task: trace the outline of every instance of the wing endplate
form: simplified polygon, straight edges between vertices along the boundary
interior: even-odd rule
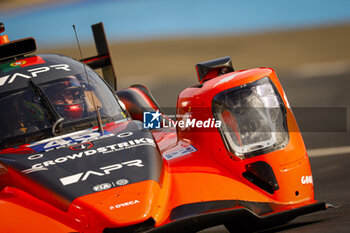
[[[110,55],[108,44],[103,24],[104,23],[100,22],[91,26],[94,38],[96,49],[98,54],[95,56],[83,59],[83,62],[90,66],[91,68],[96,69],[101,68],[102,70],[103,77],[110,86],[115,90],[117,90],[117,78],[115,74],[112,62]]]

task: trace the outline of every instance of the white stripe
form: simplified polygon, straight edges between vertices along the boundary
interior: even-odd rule
[[[78,182],[81,177],[83,174],[84,173],[79,173],[74,175],[73,175],[62,178],[60,178],[60,180],[64,186],[67,185]]]
[[[343,147],[335,147],[325,148],[313,149],[307,150],[308,152],[309,157],[316,157],[327,156],[334,155],[345,154],[350,153],[350,146],[345,146]]]

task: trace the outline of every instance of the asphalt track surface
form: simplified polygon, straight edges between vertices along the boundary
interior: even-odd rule
[[[305,107],[309,108],[318,107],[330,108],[337,107],[345,108],[347,112],[346,129],[342,131],[330,132],[317,132],[318,129],[302,132],[306,146],[310,155],[310,159],[313,175],[315,194],[315,199],[332,204],[337,207],[299,217],[285,225],[278,227],[261,231],[265,233],[270,232],[298,232],[319,233],[342,232],[346,233],[350,232],[350,145],[349,115],[350,103],[350,72],[341,72],[329,70],[321,74],[316,75],[312,75],[312,70],[309,72],[299,72],[296,70],[292,72],[278,75],[287,94],[290,103],[292,107]],[[156,98],[160,100],[162,106],[169,106],[174,105],[177,94],[187,85],[175,83],[170,83],[160,89],[152,90]],[[201,231],[201,233],[226,233],[228,232],[223,225]],[[324,122],[325,125],[340,121],[340,119],[331,119],[332,122]],[[301,123],[302,119],[296,119]],[[164,98],[171,96],[175,98]],[[195,80],[195,76],[191,79]]]

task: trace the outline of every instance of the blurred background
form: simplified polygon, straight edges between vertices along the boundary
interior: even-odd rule
[[[166,107],[175,107],[177,95],[181,89],[196,83],[195,64],[207,60],[229,55],[236,70],[265,66],[274,68],[281,79],[288,73],[294,77],[320,75],[324,76],[336,71],[341,72],[350,68],[350,1],[344,0],[299,0],[289,1],[267,0],[263,1],[255,0],[242,1],[226,0],[110,0],[95,1],[91,0],[0,0],[0,20],[5,23],[6,32],[11,40],[32,36],[36,38],[39,52],[57,52],[79,58],[77,45],[72,27],[75,23],[85,57],[95,55],[95,50],[90,25],[102,21],[108,38],[117,75],[119,87],[126,87],[135,83],[145,84],[158,97],[167,93],[167,97],[159,98],[160,105]],[[287,93],[292,104],[299,104],[299,100],[294,100],[298,95]],[[307,105],[309,100],[304,99],[301,103]]]
[[[64,54],[79,59],[79,52],[72,25],[76,26],[84,57],[96,55],[91,29],[91,25],[102,21],[109,41],[114,66],[118,79],[118,88],[125,88],[136,83],[146,85],[151,91],[163,108],[175,107],[177,96],[184,88],[197,83],[194,64],[223,56],[230,56],[235,70],[239,70],[258,67],[271,67],[275,69],[284,87],[292,107],[305,109],[325,108],[312,114],[296,114],[308,148],[329,147],[348,145],[350,140],[348,129],[349,84],[350,64],[350,1],[344,0],[299,0],[289,1],[267,0],[263,1],[257,0],[238,1],[234,0],[104,0],[97,1],[89,0],[0,0],[0,21],[4,23],[10,40],[33,36],[37,40],[38,52],[51,52]],[[331,112],[334,107],[344,108],[346,114],[326,120],[319,118],[323,111]],[[345,126],[340,129],[331,124],[340,123]],[[320,119],[311,127],[306,127],[316,119]]]
[[[51,52],[63,54],[80,59],[72,24],[76,26],[84,57],[94,56],[96,54],[90,25],[103,21],[109,43],[119,88],[125,88],[135,83],[147,85],[162,108],[175,107],[177,96],[182,89],[197,83],[194,64],[224,56],[230,56],[235,70],[259,67],[273,67],[281,81],[293,109],[311,109],[306,116],[297,116],[311,160],[316,190],[316,198],[333,203],[342,203],[345,208],[324,214],[314,215],[305,222],[294,222],[294,232],[328,232],[330,228],[337,232],[349,232],[349,223],[346,218],[350,213],[350,191],[344,191],[350,184],[350,161],[348,157],[350,153],[349,115],[350,83],[350,0],[296,0],[290,1],[268,0],[214,0],[78,0],[0,0],[0,22],[4,22],[10,40],[32,36],[36,38],[39,52]],[[344,110],[344,114],[323,120],[324,113],[332,113],[335,108]],[[341,122],[344,127],[339,129],[326,126]],[[211,232],[226,232],[224,227],[212,229]],[[277,230],[288,231],[288,227]],[[315,126],[307,128],[316,121]]]

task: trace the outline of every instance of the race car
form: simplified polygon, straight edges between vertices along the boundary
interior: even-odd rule
[[[303,140],[283,89],[273,69],[263,68],[234,71],[230,57],[220,58],[196,64],[198,84],[185,89],[178,96],[175,119],[166,115],[145,86],[137,85],[117,90],[117,84],[102,23],[92,25],[98,56],[79,60],[56,54],[34,54],[37,42],[32,38],[10,41],[7,35],[0,36],[0,151],[0,232],[101,232],[105,233],[116,232],[130,233],[143,232],[195,232],[212,226],[224,224],[230,232],[254,231],[286,223],[301,215],[326,209],[326,203],[314,200],[313,180],[309,161]],[[93,70],[102,68],[103,79]],[[4,33],[4,25],[0,24],[0,33]]]

